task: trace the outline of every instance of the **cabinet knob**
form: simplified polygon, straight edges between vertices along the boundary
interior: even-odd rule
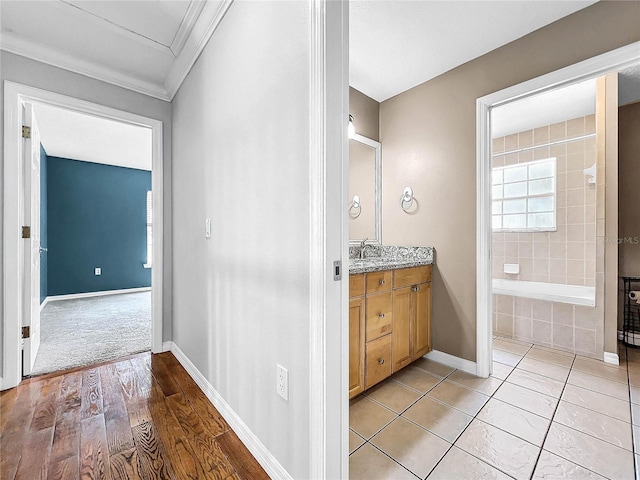
[[[416,292],[420,290],[421,289],[417,286],[413,286],[412,289],[412,291]]]
[[[379,285],[385,285],[385,280],[383,279],[379,281]]]
[[[384,318],[385,316],[385,314],[384,313],[380,313],[379,316],[379,318]]]
[[[386,362],[385,361],[383,358],[380,358],[378,361],[379,364],[382,365]]]

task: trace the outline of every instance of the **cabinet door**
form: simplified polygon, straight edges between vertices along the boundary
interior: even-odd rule
[[[364,298],[351,299],[349,305],[349,398],[352,398],[364,390],[364,329]]]
[[[413,355],[413,360],[421,357],[431,350],[431,337],[430,333],[431,313],[431,283],[425,283],[414,286],[412,292],[414,301],[413,306],[414,314],[413,318],[414,322],[412,327]]]
[[[365,387],[367,389],[378,383],[391,375],[391,335],[387,335],[366,343],[366,364]]]
[[[412,300],[413,294],[411,286],[393,291],[393,316],[392,339],[392,355],[393,373],[409,364],[413,358],[411,345],[412,321]]]

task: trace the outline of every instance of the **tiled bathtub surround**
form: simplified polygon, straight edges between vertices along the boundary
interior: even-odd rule
[[[624,346],[620,350],[621,365],[617,367],[598,361],[521,342],[498,338],[494,342],[493,375],[486,380],[425,359],[421,359],[368,392],[353,400],[350,407],[350,478],[371,480],[462,479],[480,478],[507,479],[633,479],[638,446],[640,403],[640,353],[629,350],[628,366]]]
[[[409,262],[413,260],[427,261],[434,264],[435,256],[435,251],[433,247],[399,246],[367,245],[365,252],[365,258],[378,257],[384,260],[403,261]],[[360,252],[360,245],[353,245],[349,247],[349,259],[359,258]]]
[[[493,139],[493,167],[499,167],[556,157],[557,173],[557,208],[556,215],[557,231],[533,233],[493,233],[493,260],[494,278],[502,278],[576,285],[595,286],[596,276],[596,185],[587,183],[583,170],[592,166],[596,161],[596,137],[537,148],[529,148],[553,142],[596,133],[595,115],[588,115],[548,126]],[[503,274],[503,263],[516,263],[520,265],[520,275]],[[518,153],[507,153],[524,149]]]
[[[603,333],[602,316],[602,308],[597,308],[518,297],[499,295],[494,295],[493,332],[499,335],[596,358],[602,358],[602,337]]]

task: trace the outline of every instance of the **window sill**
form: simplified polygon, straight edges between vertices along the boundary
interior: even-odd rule
[[[143,267],[146,269],[151,269],[152,267],[152,265],[150,264],[145,263],[144,265],[143,263]]]

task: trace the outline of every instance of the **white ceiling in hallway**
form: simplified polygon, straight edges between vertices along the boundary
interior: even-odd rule
[[[441,74],[592,4],[596,0],[536,1],[459,1],[351,0],[350,5],[350,85],[370,97],[381,102]]]
[[[21,55],[165,100],[171,100],[230,5],[232,0],[147,0],[143,1],[103,0],[1,0],[0,5],[0,49]]]

